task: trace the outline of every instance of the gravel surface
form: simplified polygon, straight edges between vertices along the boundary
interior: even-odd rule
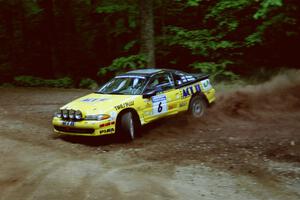
[[[112,136],[95,138],[69,137],[57,137],[53,132],[51,124],[52,115],[57,108],[71,100],[91,92],[86,90],[66,89],[26,88],[0,88],[0,188],[0,200],[65,199],[79,200],[102,199],[185,199],[221,200],[225,199],[244,200],[267,200],[296,200],[300,198],[300,73],[296,71],[287,75],[281,75],[262,85],[237,87],[227,91],[219,91],[216,103],[208,109],[206,115],[197,121],[184,114],[165,120],[158,121],[143,128],[143,136],[133,142],[125,144],[116,142]]]

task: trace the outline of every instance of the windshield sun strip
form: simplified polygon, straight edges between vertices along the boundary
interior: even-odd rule
[[[120,75],[115,77],[116,78],[135,78],[146,79],[146,77],[133,75]]]
[[[109,94],[126,95],[141,95],[143,90],[144,90],[146,85],[145,83],[149,82],[148,81],[148,77],[132,75],[119,75],[115,77],[105,84],[97,91],[94,93],[103,94]],[[118,92],[111,92],[103,91],[103,90],[109,83],[115,79],[115,80],[120,79],[127,79],[125,78],[134,79],[132,78],[143,80],[144,82],[143,86],[142,87],[141,92],[140,92],[137,94],[129,94]]]

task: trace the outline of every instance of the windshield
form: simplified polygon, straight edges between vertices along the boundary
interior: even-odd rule
[[[145,77],[135,76],[117,76],[108,82],[102,87],[99,89],[97,93],[108,94],[115,94],[134,95],[139,95],[141,94],[146,82],[146,78]]]

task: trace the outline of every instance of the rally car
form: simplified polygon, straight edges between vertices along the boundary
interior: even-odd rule
[[[205,108],[215,100],[215,89],[213,88],[207,75],[186,73],[181,71],[168,69],[142,69],[132,71],[116,76],[105,84],[97,91],[93,93],[75,100],[60,108],[55,114],[52,122],[54,127],[54,131],[59,134],[87,136],[98,136],[110,134],[116,134],[127,140],[133,140],[136,136],[140,126],[147,124],[155,120],[182,112],[188,112],[191,117],[200,117],[205,113]]]

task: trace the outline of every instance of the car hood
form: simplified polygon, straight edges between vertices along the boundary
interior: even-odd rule
[[[127,95],[105,94],[101,94],[94,93],[87,95],[77,99],[69,103],[62,107],[60,108],[63,109],[68,109],[79,110],[85,115],[107,114],[112,111],[116,111],[124,107],[128,107],[132,106],[137,95]]]

